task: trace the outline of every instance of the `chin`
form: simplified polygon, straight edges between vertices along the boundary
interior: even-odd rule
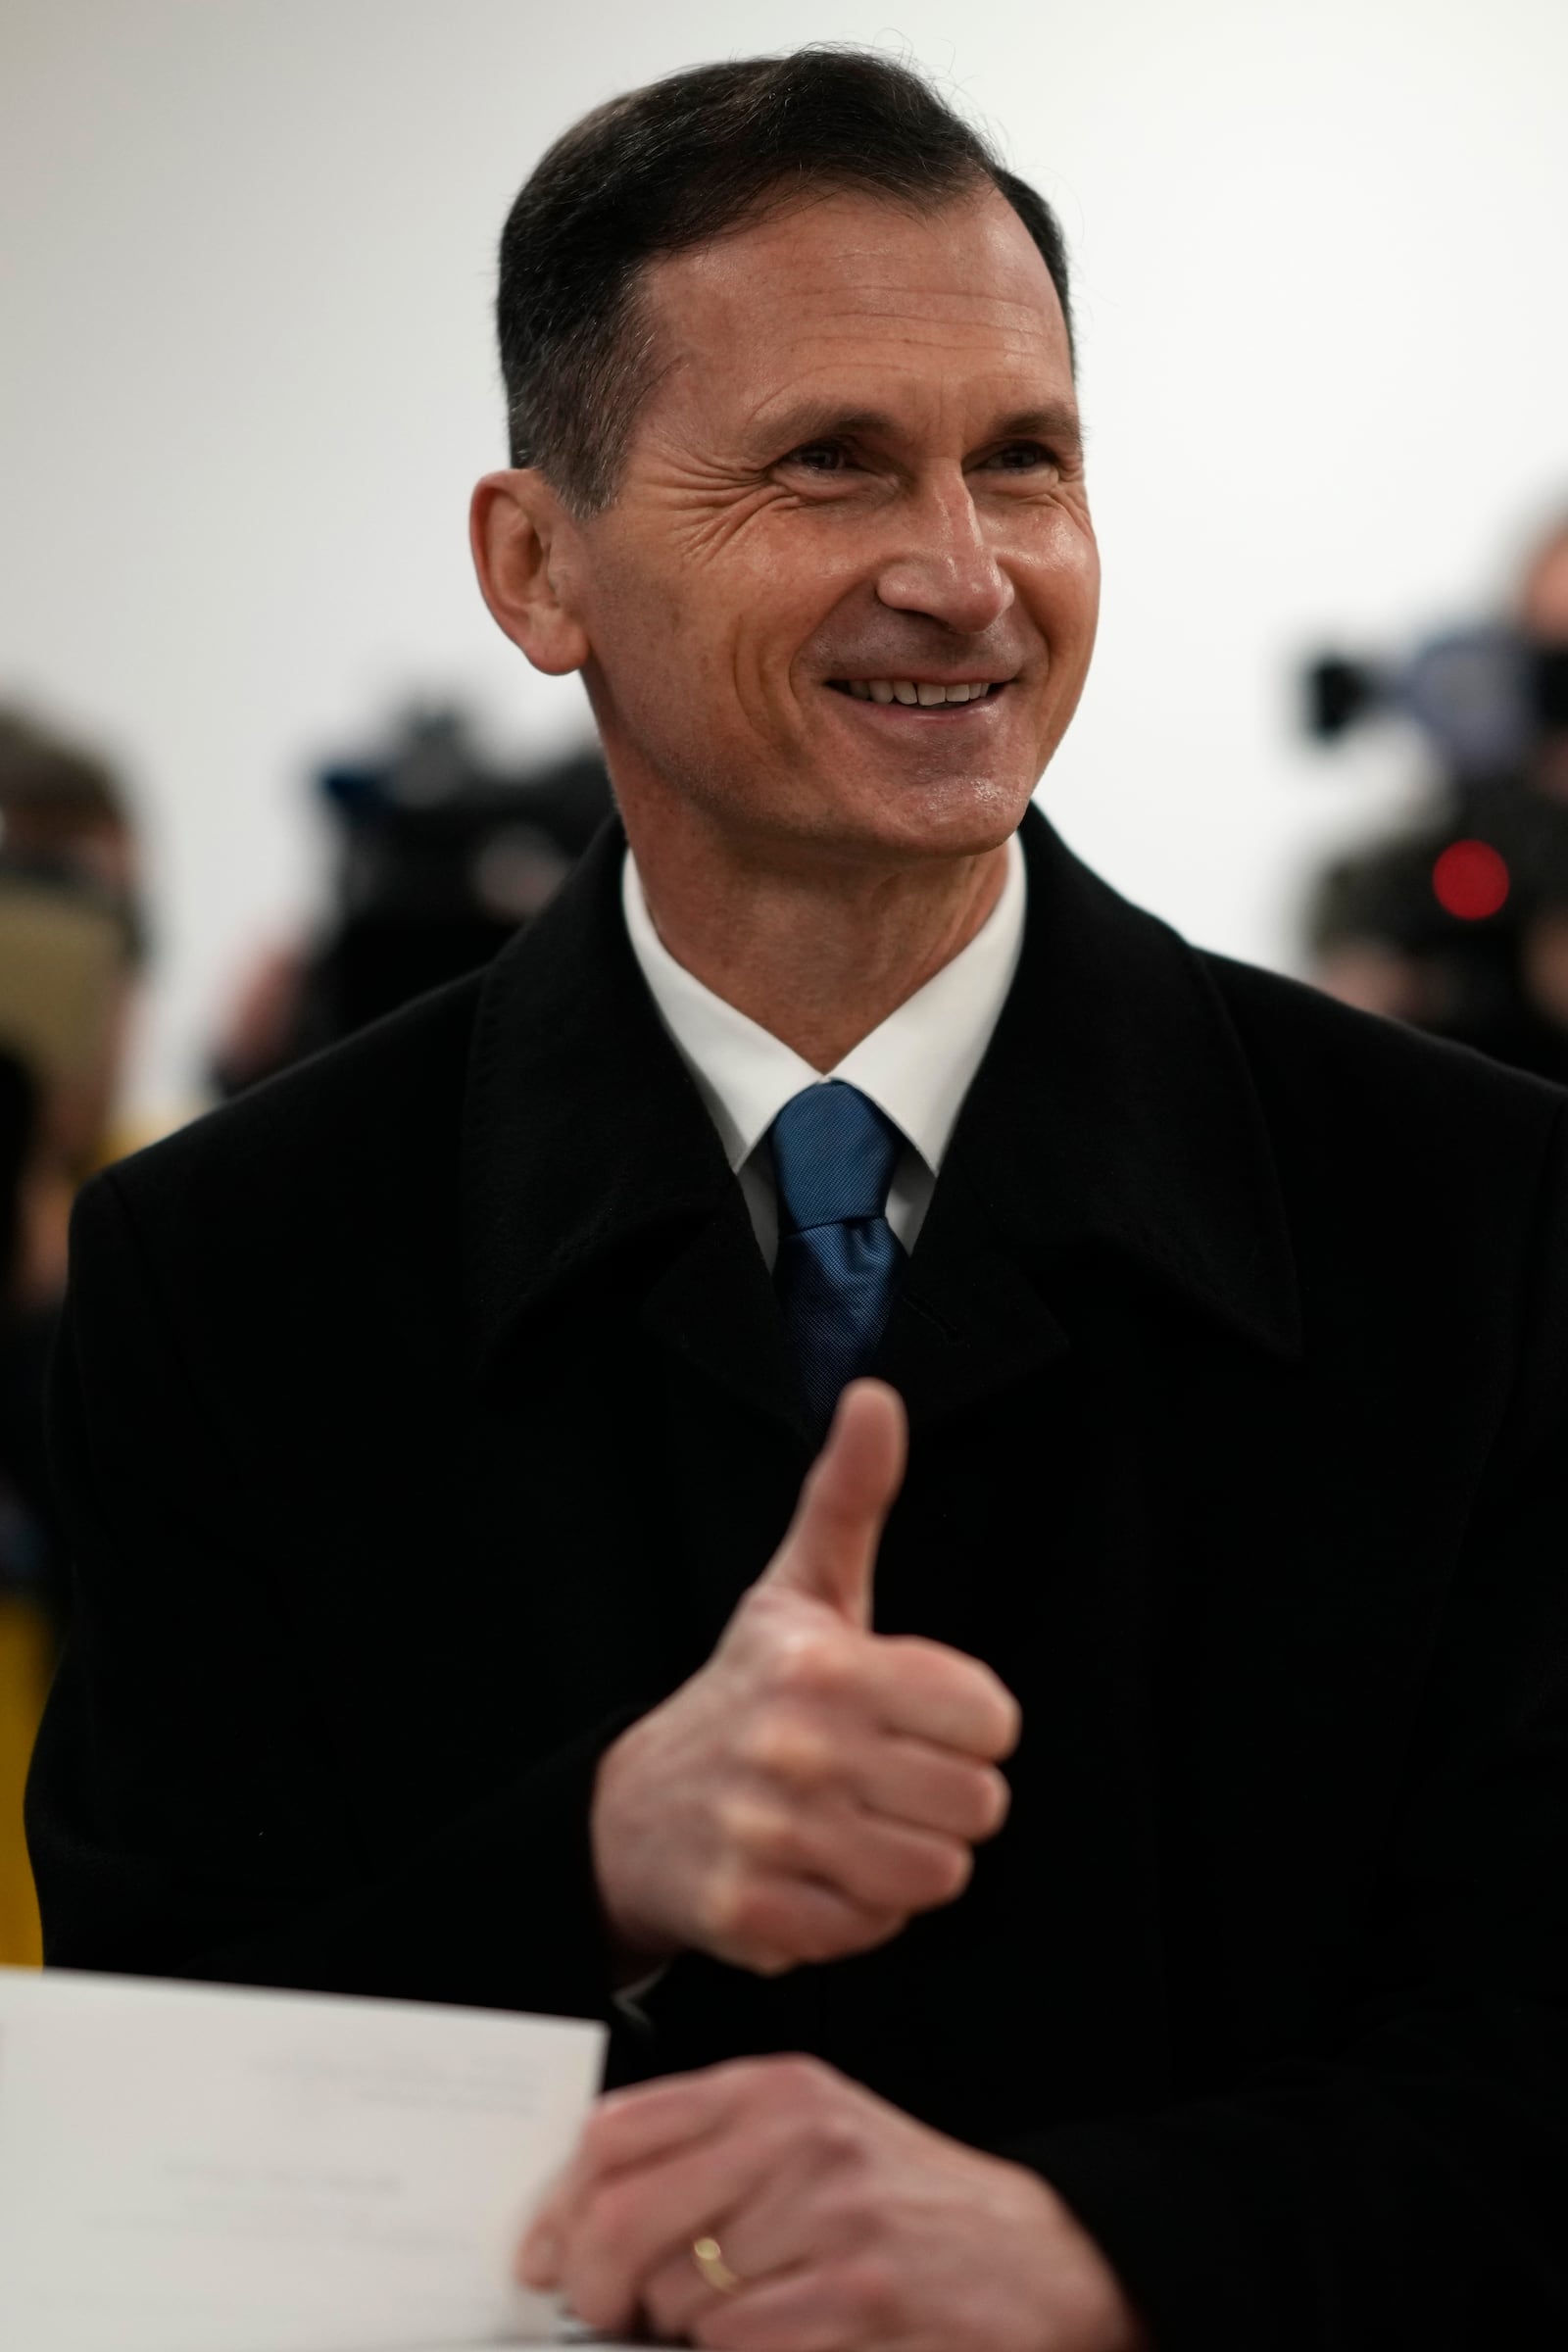
[[[934,858],[976,857],[1000,848],[1018,827],[1029,804],[1033,786],[990,777],[968,777],[908,784],[829,815],[822,833],[866,852]]]

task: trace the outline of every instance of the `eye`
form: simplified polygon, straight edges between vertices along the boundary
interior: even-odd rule
[[[851,463],[844,443],[831,440],[820,440],[807,443],[788,453],[780,463],[812,472],[831,473],[843,470]]]
[[[1059,462],[1055,454],[1046,445],[1029,439],[1006,443],[992,453],[984,462],[987,467],[1009,472],[1022,472],[1043,468],[1059,469]]]

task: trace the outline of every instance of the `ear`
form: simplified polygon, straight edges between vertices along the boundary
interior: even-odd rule
[[[557,676],[580,669],[590,656],[589,639],[570,593],[577,526],[537,467],[497,471],[480,480],[473,494],[470,513],[470,541],[480,588],[495,621],[539,670]]]

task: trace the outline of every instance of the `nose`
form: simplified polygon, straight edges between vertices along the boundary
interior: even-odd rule
[[[1013,584],[995,554],[962,473],[955,478],[925,485],[918,496],[900,502],[902,528],[898,543],[881,564],[876,579],[877,600],[889,609],[925,614],[957,634],[978,635],[1002,618],[1014,599]]]

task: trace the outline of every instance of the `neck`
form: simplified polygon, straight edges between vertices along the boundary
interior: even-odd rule
[[[788,1045],[818,1071],[826,1072],[970,943],[998,903],[1007,870],[1005,844],[963,856],[926,860],[799,858],[786,865],[747,843],[681,841],[661,827],[640,827],[628,813],[627,829],[652,919],[668,952],[710,990]]]

